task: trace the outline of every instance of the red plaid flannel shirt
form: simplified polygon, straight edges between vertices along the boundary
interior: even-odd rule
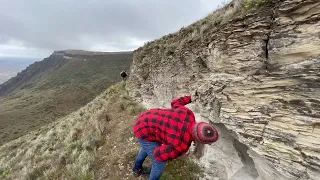
[[[156,160],[161,162],[176,158],[184,154],[188,151],[191,144],[193,140],[192,135],[192,126],[195,122],[194,114],[191,110],[184,106],[185,105],[191,102],[191,96],[184,96],[171,101],[171,109],[152,109],[142,113],[138,116],[137,120],[134,126],[134,132],[137,137],[144,140],[149,141],[155,141],[163,144],[155,149],[153,155]]]

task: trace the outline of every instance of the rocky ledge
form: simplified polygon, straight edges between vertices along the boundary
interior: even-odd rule
[[[158,107],[168,107],[172,99],[178,96],[188,94],[197,89],[200,98],[196,103],[189,106],[195,111],[198,121],[209,121],[218,125],[221,136],[220,140],[207,148],[201,162],[205,168],[207,175],[204,179],[319,179],[320,173],[320,0],[277,0],[261,1],[260,8],[240,14],[244,5],[242,0],[232,2],[225,8],[214,13],[211,18],[207,18],[189,27],[183,28],[178,32],[149,43],[134,52],[134,59],[128,84],[131,94],[143,103],[147,108]],[[231,18],[215,21],[212,17],[224,17],[228,14]]]

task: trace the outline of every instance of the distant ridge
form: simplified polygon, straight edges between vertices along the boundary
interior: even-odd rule
[[[0,145],[8,141],[16,138],[32,130],[34,130],[63,116],[83,106],[94,98],[110,86],[122,80],[119,74],[122,70],[129,70],[132,60],[132,52],[95,52],[79,50],[64,50],[62,51],[56,51],[48,57],[32,64],[12,78],[0,85]]]
[[[53,55],[67,54],[80,55],[103,55],[120,54],[131,54],[134,52],[130,51],[126,51],[114,52],[110,52],[94,51],[78,50],[57,50],[59,51],[54,51]]]

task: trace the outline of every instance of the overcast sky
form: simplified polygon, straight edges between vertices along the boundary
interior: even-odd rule
[[[223,0],[0,0],[0,56],[12,56],[45,57],[51,54],[54,50],[73,49],[77,49],[103,51],[114,51],[133,50],[144,44],[144,42],[159,38],[164,35],[177,31],[183,26],[186,26],[204,17],[214,10],[223,3]]]

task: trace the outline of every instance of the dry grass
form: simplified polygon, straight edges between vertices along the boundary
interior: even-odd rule
[[[81,180],[102,179],[132,179],[131,169],[135,158],[140,148],[132,130],[136,116],[145,109],[131,99],[127,94],[124,84],[118,84],[110,88],[84,107],[57,121],[41,128],[6,144],[0,147],[0,175],[1,179],[19,179],[23,180],[34,179],[69,179]],[[162,179],[195,179],[201,172],[199,166],[191,161],[189,157],[186,156],[169,162]],[[146,165],[151,165],[151,161],[147,160]],[[183,173],[186,169],[191,170],[187,173]],[[138,179],[147,179],[143,176]]]
[[[129,98],[123,84],[119,84],[110,88],[84,107],[59,120],[44,127],[37,131],[30,132],[29,134],[0,147],[0,177],[6,179],[34,179],[38,178],[45,179],[132,179],[130,172],[134,159],[139,149],[138,144],[132,133],[132,128],[136,115],[145,110]],[[249,1],[247,0],[234,0],[233,2],[217,10],[203,19],[185,28],[174,34],[170,34],[160,39],[154,41],[155,43],[148,42],[143,49],[148,49],[137,59],[148,60],[147,53],[153,52],[163,52],[169,56],[175,54],[178,50],[190,45],[191,41],[201,41],[202,37],[219,28],[228,22],[233,17],[240,15],[245,11]],[[164,174],[163,179],[195,179],[195,174],[200,173],[198,166],[190,161],[188,157],[184,157],[168,163],[168,168]],[[185,173],[181,175],[185,168],[190,169],[190,174]]]
[[[232,0],[234,1],[224,2],[222,5],[222,7],[218,7],[218,9],[213,12],[206,17],[196,22],[187,28],[194,28],[199,30],[200,32],[202,27],[203,30],[201,31],[205,31],[207,29],[208,29],[213,26],[217,26],[218,25],[227,23],[231,18],[235,17],[234,15],[237,13],[242,13],[245,11],[244,7],[247,1],[248,0]]]
[[[254,9],[252,10],[254,10],[266,2],[266,0],[246,0],[245,8],[248,10]]]
[[[0,147],[0,169],[4,170],[1,176],[8,179],[35,179],[40,177],[43,179],[94,179],[94,174],[92,170],[92,166],[95,160],[96,155],[96,151],[104,142],[107,124],[110,119],[108,115],[109,111],[105,108],[111,93],[105,92],[84,107],[57,121],[41,128],[40,130],[31,132],[27,135],[15,140]]]
[[[128,69],[132,61],[132,54],[112,54],[92,55],[74,55],[74,59],[60,59],[63,57],[50,57],[42,61],[30,66],[24,71],[20,73],[21,77],[9,84],[4,89],[10,89],[16,87],[16,91],[12,94],[7,96],[0,91],[0,145],[17,138],[56,120],[65,116],[82,107],[91,101],[97,96],[103,92],[109,87],[122,79],[119,74],[123,69]],[[19,89],[20,85],[23,88]],[[55,62],[58,64],[51,64]]]
[[[162,52],[167,56],[171,56],[179,55],[179,51],[182,49],[186,50],[186,49],[194,47],[192,45],[199,41],[204,41],[206,36],[209,36],[215,32],[221,30],[231,21],[242,16],[245,16],[246,14],[251,12],[250,9],[245,7],[249,0],[236,0],[231,1],[223,2],[222,6],[217,9],[204,18],[186,27],[183,27],[177,32],[166,35],[159,39],[145,43],[143,47],[138,48],[135,52],[142,52],[140,53],[135,53],[135,56],[141,56],[139,57],[135,57],[135,59],[140,61],[141,66],[143,65],[145,61],[150,63],[151,59],[147,58],[153,53],[153,59],[156,59],[154,55],[158,52]],[[159,54],[159,60],[162,55],[163,54]],[[256,0],[259,1],[265,1],[263,0]],[[144,67],[140,68],[143,69]]]
[[[139,144],[133,133],[133,125],[137,115],[145,109],[130,98],[127,94],[127,92],[121,93],[116,89],[112,88],[108,90],[115,95],[110,100],[106,107],[113,112],[118,112],[110,114],[111,121],[108,125],[108,132],[106,136],[106,142],[97,152],[97,160],[94,167],[95,171],[95,178],[100,180],[109,179],[115,180],[132,179],[148,179],[144,176],[138,178],[134,178],[131,173],[132,166],[140,148]],[[170,179],[176,179],[193,180],[202,174],[202,169],[187,156],[185,156],[172,161],[169,161],[166,169],[161,179],[165,180]],[[144,166],[151,166],[151,162],[148,158]],[[187,169],[188,173],[184,173]]]
[[[223,25],[226,24],[233,18],[244,15],[246,12],[245,6],[248,0],[235,0],[231,1],[229,0],[229,1],[221,3],[223,4],[216,10],[215,11],[204,18],[192,24],[184,29],[179,30],[181,31],[185,31],[190,32],[188,37],[188,41],[190,41],[203,38],[206,33],[214,29],[217,29]]]

